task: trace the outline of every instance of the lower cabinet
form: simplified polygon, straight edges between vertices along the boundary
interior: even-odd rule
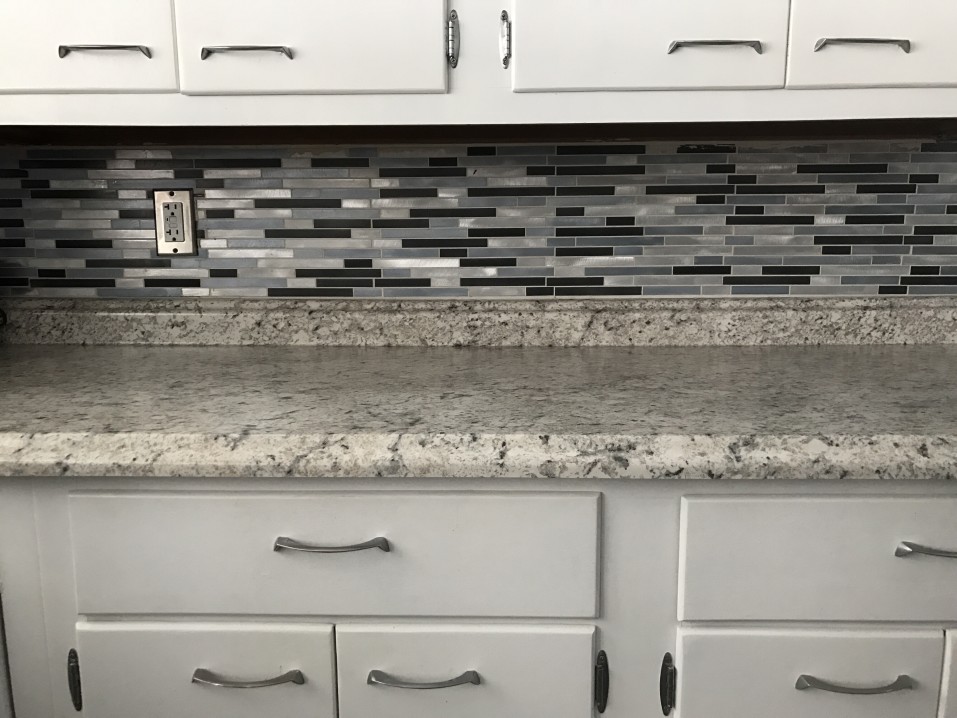
[[[77,628],[84,715],[93,718],[207,718],[218,715],[233,718],[334,718],[336,714],[336,691],[334,629],[332,625],[290,624],[80,622]]]
[[[945,637],[942,630],[827,630],[682,628],[679,632],[677,715],[681,718],[851,718],[937,718]]]

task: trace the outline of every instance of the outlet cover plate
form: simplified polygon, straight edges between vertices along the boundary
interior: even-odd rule
[[[167,256],[189,256],[198,254],[198,246],[196,238],[192,191],[187,189],[179,190],[158,190],[153,193],[156,224],[156,250],[158,255]]]

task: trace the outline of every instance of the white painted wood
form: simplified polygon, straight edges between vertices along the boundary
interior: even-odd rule
[[[695,497],[683,499],[679,589],[679,620],[957,621],[957,560],[914,555],[903,559],[894,555],[901,540],[957,551],[957,500],[922,498],[744,498]]]
[[[162,494],[76,495],[70,499],[80,613],[242,613],[350,615],[593,617],[597,609],[599,495],[591,493],[514,494],[494,493],[371,493],[363,494]],[[350,545],[381,536],[391,541],[391,553],[375,549],[342,554],[314,554],[273,550],[275,538],[283,536],[310,544]]]
[[[945,646],[942,685],[938,718],[957,718],[957,631],[949,630],[945,633]]]
[[[82,0],[30,0],[26,2],[4,0],[0,5],[0,92],[144,92],[175,91],[177,86],[170,0]],[[149,59],[139,52],[123,51],[72,52],[62,59],[57,52],[60,45],[129,44],[148,46],[153,57]]]
[[[232,0],[175,0],[178,53],[184,94],[277,93],[445,93],[448,67],[445,57],[445,0],[350,0],[346,2],[283,0],[237,4]],[[289,46],[294,59],[273,52],[245,52],[213,55],[202,61],[202,46],[255,45]]]
[[[957,23],[957,4],[950,0],[923,0],[918,4],[904,0],[792,0],[787,86],[793,88],[875,86],[924,86],[957,84],[957,48],[953,41],[953,29]],[[822,38],[885,38],[910,40],[912,50],[907,54],[895,45],[830,45],[819,51],[814,51],[815,44]]]
[[[514,0],[514,89],[519,92],[578,90],[630,90],[654,88],[770,88],[783,86],[787,45],[788,0],[728,0],[724,2],[703,2],[699,0],[671,0],[662,3],[645,0]],[[763,55],[748,47],[706,47],[684,48],[668,53],[671,42],[694,40],[757,40],[763,44]]]
[[[937,711],[944,634],[939,630],[900,630],[872,631],[844,630],[797,630],[756,628],[734,629],[680,628],[677,660],[679,687],[676,718],[769,718],[935,718]],[[839,695],[812,689],[796,690],[796,679],[803,674],[851,687],[873,687],[891,684],[900,674],[908,675],[916,681],[916,689],[891,694],[868,696]]]
[[[582,718],[591,715],[595,632],[592,626],[386,625],[338,625],[337,630],[340,718],[486,718],[503,715],[518,718]],[[367,684],[367,679],[371,670],[378,670],[407,681],[431,682],[448,680],[470,670],[478,671],[482,683],[435,690],[410,690]]]
[[[336,689],[333,626],[313,624],[192,623],[180,624],[121,622],[80,623],[76,626],[84,702],[83,715],[89,718],[201,718],[220,716],[232,718],[334,718]],[[305,683],[250,689],[229,689],[193,684],[191,678],[196,668],[204,668],[233,680],[264,680],[297,669],[304,674]]]

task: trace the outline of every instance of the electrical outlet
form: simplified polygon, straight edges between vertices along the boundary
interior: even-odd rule
[[[192,192],[188,190],[165,190],[154,192],[154,206],[156,221],[156,250],[158,255],[197,255],[198,246],[196,242]]]

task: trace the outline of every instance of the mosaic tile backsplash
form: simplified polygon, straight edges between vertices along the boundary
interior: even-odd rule
[[[918,140],[817,142],[593,144],[171,148],[0,148],[0,296],[151,297],[183,296],[383,298],[793,295],[808,296],[938,295],[957,291],[957,142]],[[154,253],[153,189],[193,188],[197,193],[199,257],[159,257]]]

